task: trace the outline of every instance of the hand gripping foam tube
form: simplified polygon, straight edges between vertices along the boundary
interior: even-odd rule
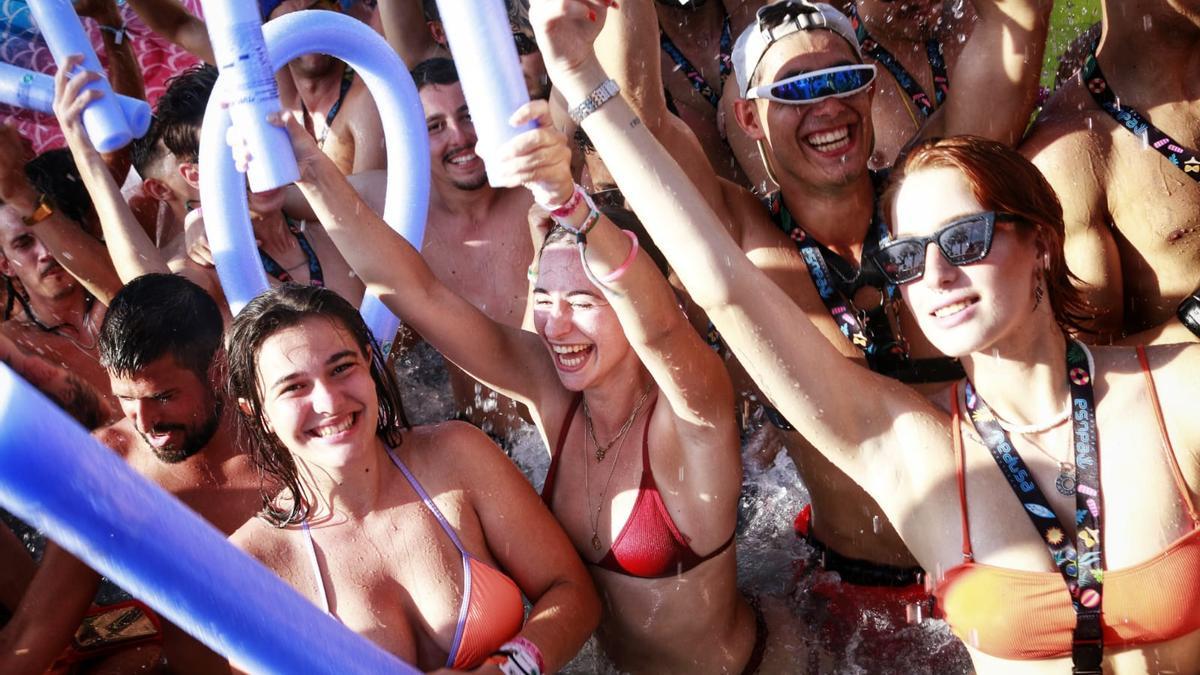
[[[69,0],[30,0],[29,9],[57,64],[61,67],[66,58],[74,54],[83,55],[82,68],[101,74],[101,78],[89,84],[87,88],[101,91],[103,95],[85,108],[82,114],[82,121],[95,147],[101,152],[111,152],[122,148],[132,140],[133,135],[108,81],[103,77],[104,71],[73,7]]]
[[[267,114],[281,111],[277,86],[264,41],[258,3],[251,0],[203,0],[202,4],[209,36],[220,73],[225,82],[223,99],[228,105],[231,119],[245,135],[251,157],[248,174],[251,191],[262,192],[292,183],[299,177],[287,131],[265,122]]]
[[[227,542],[221,533],[167,493],[134,472],[125,461],[96,442],[86,431],[5,365],[0,368],[0,505],[39,529],[90,566],[111,579],[202,642],[252,673],[414,673],[418,672],[350,630],[297,594],[272,572]]]
[[[54,79],[49,75],[16,67],[6,63],[0,63],[0,103],[53,115]],[[117,94],[116,98],[134,138],[141,138],[148,130],[152,116],[149,104],[139,99]]]
[[[509,125],[508,120],[529,98],[503,0],[436,0],[478,138],[476,151],[487,162],[493,151],[522,132],[533,128],[533,123],[520,128]]]
[[[288,14],[267,23],[263,29],[273,65],[280,67],[296,57],[318,50],[348,63],[369,88],[383,122],[388,168],[384,220],[416,248],[421,248],[428,207],[430,169],[427,131],[418,93],[403,63],[382,38],[363,23],[344,15],[323,11],[301,11]],[[235,313],[267,286],[247,213],[245,191],[224,141],[230,118],[219,106],[216,95],[210,99],[201,133],[201,197],[206,216],[206,228],[221,282],[232,309]],[[399,322],[376,297],[368,296],[360,309],[366,323],[382,343],[393,337]],[[223,86],[223,75],[216,87]]]

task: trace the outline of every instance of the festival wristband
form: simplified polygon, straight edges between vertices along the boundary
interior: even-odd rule
[[[127,28],[124,24],[117,26],[111,26],[102,24],[98,24],[98,28],[103,32],[107,33],[113,36],[114,44],[120,45],[125,41],[128,36]]]
[[[552,217],[558,219],[565,218],[571,215],[575,209],[586,196],[586,193],[581,186],[575,183],[573,192],[568,201],[558,207],[542,206],[547,209]]]
[[[639,243],[637,235],[633,232],[629,230],[622,229],[621,232],[628,237],[631,243],[630,251],[624,261],[615,269],[599,280],[604,284],[611,283],[621,278],[628,270],[632,265],[636,258],[639,251]]]
[[[506,657],[503,662],[497,664],[504,675],[541,675],[545,670],[544,661],[540,650],[534,642],[521,637],[517,637],[502,645],[496,655],[502,654]]]
[[[583,239],[599,219],[600,213],[588,194],[580,188],[575,194],[579,196],[579,202],[572,198],[575,203],[564,217],[557,215],[558,211],[552,212],[551,217],[557,225],[576,235],[577,239]],[[568,220],[578,209],[581,201],[588,209],[588,214],[579,226],[573,226]]]

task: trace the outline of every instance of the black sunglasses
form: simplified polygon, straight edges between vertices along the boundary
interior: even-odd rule
[[[989,254],[993,238],[996,219],[1013,220],[1020,218],[1013,214],[987,211],[957,219],[930,235],[900,238],[881,245],[871,256],[883,274],[893,284],[905,284],[921,278],[924,274],[927,246],[932,243],[936,245],[948,262],[956,266],[963,266],[981,261]]]

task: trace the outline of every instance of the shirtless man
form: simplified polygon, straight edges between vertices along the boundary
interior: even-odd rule
[[[212,66],[195,66],[172,80],[157,106],[155,124],[145,140],[139,141],[134,156],[147,193],[165,204],[175,222],[183,222],[199,202],[199,139],[204,110],[216,80],[217,71]],[[355,304],[360,303],[365,287],[354,275],[318,222],[289,219],[283,211],[284,191],[280,189],[262,193],[249,193],[251,223],[260,246],[260,256],[270,279],[308,284],[323,284]],[[159,243],[169,268],[177,272],[189,269],[184,233],[175,228]],[[133,228],[127,228],[123,236],[111,231],[110,222],[104,224],[111,248],[118,239],[129,237],[140,239],[143,247],[149,245]],[[192,257],[210,266],[213,261],[205,243],[196,244]],[[206,270],[208,281],[195,280],[212,293],[219,286],[214,269]],[[95,153],[84,136],[75,136],[80,153]],[[102,180],[103,176],[93,173],[84,180]],[[63,93],[67,99],[73,98],[73,91]],[[194,223],[198,231],[203,223]]]
[[[215,302],[199,287],[178,276],[161,274],[144,276],[128,284],[113,300],[99,336],[100,352],[125,418],[96,432],[96,438],[124,456],[136,471],[166,489],[228,536],[261,507],[258,474],[236,444],[231,419],[235,407],[225,403],[218,371],[212,369],[221,343],[223,323]],[[0,673],[42,673],[67,645],[94,596],[99,575],[52,544],[11,622],[0,635]],[[164,623],[162,648],[173,673],[216,673],[228,670],[224,660],[176,628]]]
[[[840,97],[826,97],[811,103],[789,103],[745,96],[754,89],[801,74],[863,62],[849,19],[830,6],[784,1],[765,7],[735,45],[733,62],[741,98],[734,103],[738,122],[759,145],[782,190],[767,209],[750,192],[718,179],[689,130],[666,111],[658,69],[641,67],[658,48],[657,35],[644,29],[653,19],[651,0],[625,0],[618,11],[608,13],[606,29],[624,36],[625,48],[595,51],[642,120],[681,165],[751,260],[775,280],[849,358],[864,358],[875,369],[909,381],[942,382],[958,377],[957,368],[929,346],[912,320],[869,267],[860,267],[863,251],[879,240],[881,224],[874,221],[877,182],[867,166],[873,144],[871,108],[875,88],[847,86]],[[979,20],[952,74],[960,95],[949,99],[922,129],[928,135],[976,134],[1012,143],[1020,138],[1033,106],[1051,5],[1040,0],[978,2]],[[865,586],[887,586],[872,595],[882,597],[907,584],[911,592],[896,595],[900,609],[920,593],[915,562],[879,508],[853,480],[811,450],[798,434],[788,431],[784,440],[809,490],[813,506],[812,536],[844,579]],[[542,45],[555,84],[571,104],[578,104],[604,80],[604,74],[590,68],[591,56],[574,54],[569,67],[552,65],[554,48]],[[841,84],[861,84],[846,70]]]
[[[488,184],[483,161],[475,152],[476,136],[454,63],[447,59],[432,59],[417,66],[413,73],[425,114],[430,146],[431,180],[429,215],[421,253],[439,279],[494,320],[517,328],[522,325],[528,293],[527,270],[534,256],[526,217],[534,200],[529,192],[521,188],[493,188]],[[464,373],[452,367],[451,378],[460,409],[466,412],[471,422],[502,438],[520,422],[517,405],[483,387]],[[490,397],[497,397],[497,410],[491,411]]]
[[[386,168],[386,155],[382,140],[382,124],[373,100],[361,79],[353,75],[342,62],[325,55],[311,54],[292,61],[277,77],[282,105],[305,121],[305,126],[344,173]],[[152,30],[209,64],[216,64],[204,22],[190,13],[176,0],[126,0]],[[340,3],[334,0],[260,0],[259,5],[264,21],[304,9],[340,11]]]
[[[1095,59],[1085,63],[1081,76],[1068,80],[1050,100],[1021,151],[1040,168],[1057,191],[1065,212],[1067,263],[1081,281],[1086,297],[1096,310],[1093,327],[1100,342],[1156,328],[1173,317],[1178,304],[1200,284],[1200,98],[1200,4],[1192,0],[1104,0],[1103,31]],[[1164,342],[1195,339],[1172,321],[1162,332],[1144,336]],[[1151,124],[1147,141],[1140,131]]]

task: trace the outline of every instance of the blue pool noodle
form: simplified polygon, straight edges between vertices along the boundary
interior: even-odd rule
[[[101,74],[99,79],[87,85],[87,89],[99,90],[104,94],[85,108],[82,114],[82,121],[93,144],[101,152],[113,152],[127,145],[134,136],[111,87],[89,39],[70,0],[30,0],[29,9],[56,63],[60,68],[67,57],[76,54],[83,55],[82,68]]]
[[[282,111],[274,70],[271,65],[262,31],[262,23],[258,4],[252,0],[202,0],[206,25],[219,70],[226,83],[224,101],[229,107],[228,114],[243,132],[252,158],[247,173],[251,190],[261,192],[290,184],[300,178],[287,131],[264,122],[266,115]]]
[[[416,671],[312,605],[261,564],[228,543],[221,533],[155,484],[136,474],[123,459],[91,438],[84,429],[5,365],[0,364],[0,504],[33,526],[217,652],[254,673],[397,673],[408,675]]]
[[[54,79],[46,74],[21,68],[5,63],[0,63],[0,103],[53,115]],[[149,104],[142,100],[122,95],[116,93],[116,98],[134,138],[140,138],[148,131],[152,116]]]
[[[383,218],[419,251],[422,243],[428,208],[430,170],[427,131],[417,90],[401,60],[378,34],[354,18],[330,12],[316,10],[290,13],[264,24],[264,33],[274,67],[280,68],[295,57],[319,51],[349,63],[371,91],[384,126],[388,169],[388,180]],[[231,121],[213,96],[207,108],[201,134],[201,200],[204,205],[209,242],[221,281],[232,310],[236,313],[252,298],[268,287],[253,238],[241,176],[237,172],[224,138]],[[373,334],[382,341],[390,340],[400,323],[374,295],[367,295],[360,310]]]
[[[486,163],[496,149],[525,130],[535,128],[532,123],[519,127],[512,127],[507,121],[529,99],[504,1],[500,0],[437,0],[440,15],[478,138],[477,151]]]

